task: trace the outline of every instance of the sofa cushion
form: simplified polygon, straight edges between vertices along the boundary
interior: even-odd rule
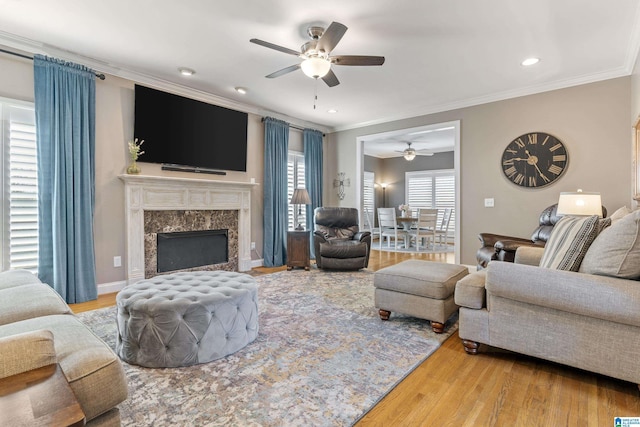
[[[581,263],[589,247],[597,235],[599,228],[599,216],[579,217],[565,216],[557,223],[553,229],[545,247],[544,253],[540,262],[540,267],[571,271],[578,271]]]
[[[9,270],[0,272],[0,290],[5,289],[21,286],[25,284],[41,283],[37,276],[30,272],[26,270]]]
[[[636,211],[617,220],[597,237],[592,244],[586,254],[579,271],[585,273],[632,279],[640,279],[640,211]]]
[[[20,286],[0,289],[0,301],[10,301],[12,304],[3,304],[0,313],[0,325],[6,324],[35,317],[57,314],[67,314],[72,312],[68,306],[56,292],[49,286],[38,281],[37,283],[24,284]]]
[[[486,294],[485,290],[486,270],[482,270],[470,274],[462,278],[456,283],[454,296],[456,305],[457,305],[474,309],[481,309],[486,307]]]

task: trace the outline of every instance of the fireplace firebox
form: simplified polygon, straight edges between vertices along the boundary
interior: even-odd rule
[[[228,229],[208,230],[162,233],[157,233],[157,269],[158,273],[166,272],[224,263],[228,262]]]

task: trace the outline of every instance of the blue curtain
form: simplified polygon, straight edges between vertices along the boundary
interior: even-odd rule
[[[50,285],[69,303],[79,303],[97,298],[93,231],[95,164],[95,76],[93,71],[83,66],[37,55],[34,58],[34,78],[38,166],[39,278]]]
[[[313,230],[313,213],[315,208],[322,206],[323,153],[323,135],[320,131],[309,129],[303,129],[304,156],[305,160],[305,181],[307,190],[311,200],[311,204],[306,206],[306,230]],[[314,244],[311,244],[311,257],[315,258]]]
[[[264,265],[268,267],[279,266],[286,264],[286,242],[288,209],[287,190],[287,174],[289,123],[271,118],[266,118],[264,132],[264,188],[263,205],[264,209],[263,222],[263,251]]]

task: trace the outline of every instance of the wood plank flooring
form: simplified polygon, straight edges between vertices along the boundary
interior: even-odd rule
[[[456,332],[439,349],[417,368],[356,424],[356,427],[377,426],[551,426],[613,426],[614,417],[640,417],[640,395],[637,385],[518,354],[482,346],[480,354],[472,356],[465,353]],[[408,259],[421,259],[440,262],[454,263],[454,254],[419,254],[372,251],[369,268],[374,271]],[[98,300],[71,306],[75,313],[115,305],[115,294],[100,295]],[[255,268],[252,274],[267,274],[287,268]]]

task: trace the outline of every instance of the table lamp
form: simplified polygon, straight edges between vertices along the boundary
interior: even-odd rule
[[[298,205],[298,215],[296,221],[301,215],[301,205],[307,205],[311,204],[310,196],[305,188],[295,188],[290,203],[294,205]],[[297,231],[304,231],[304,226],[299,223],[295,229]]]
[[[575,192],[561,192],[560,194],[557,211],[557,215],[586,216],[597,215],[602,217],[602,205],[600,193],[590,192],[583,192],[580,188]]]

